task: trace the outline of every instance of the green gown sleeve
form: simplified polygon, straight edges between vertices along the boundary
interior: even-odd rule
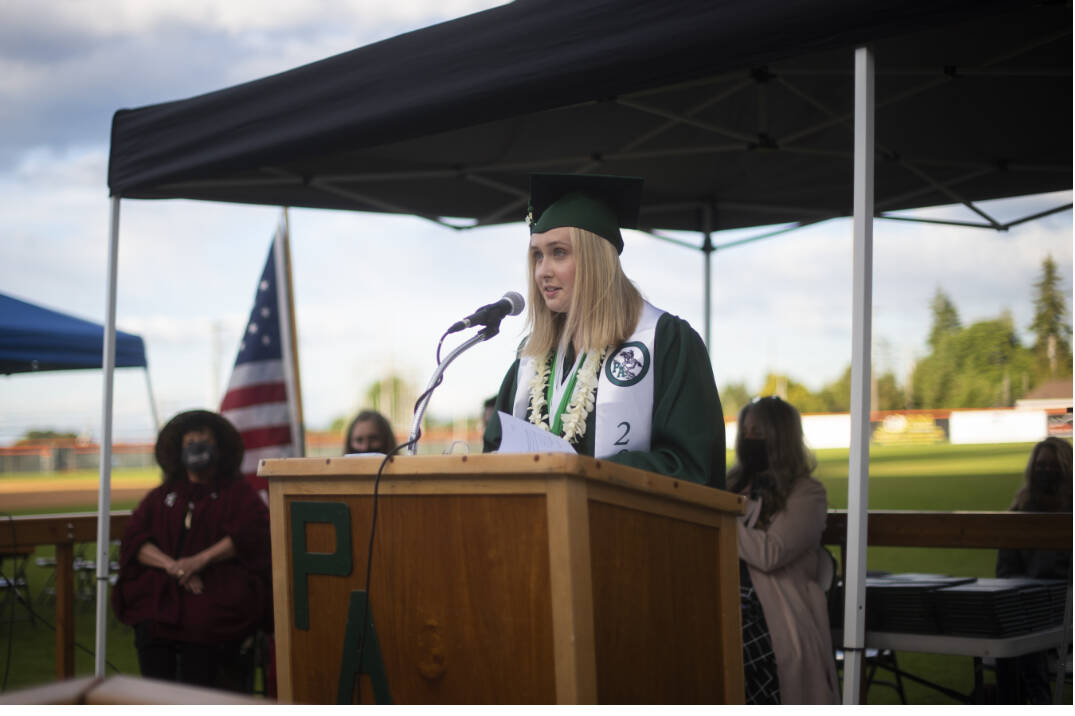
[[[507,372],[497,395],[495,403],[495,410],[511,414],[513,410],[514,399],[516,388],[519,360],[515,360]],[[492,452],[499,448],[501,437],[501,428],[499,416],[495,411],[487,423],[483,439],[483,452]]]
[[[647,451],[630,451],[604,458],[610,461],[723,489],[725,485],[725,432],[723,414],[708,353],[702,340],[686,321],[666,313],[658,321],[654,343],[655,386],[651,433],[651,449]],[[589,449],[587,454],[593,454],[593,425],[589,425],[585,438]]]

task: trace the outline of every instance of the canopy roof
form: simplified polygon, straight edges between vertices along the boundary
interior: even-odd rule
[[[7,374],[25,372],[102,368],[103,330],[102,325],[0,294],[0,373]],[[147,364],[143,339],[137,335],[116,331],[116,367],[145,367]]]
[[[108,185],[114,197],[183,198],[263,204],[410,213],[459,227],[522,220],[529,172],[585,171],[646,177],[642,228],[720,229],[787,222],[804,223],[851,214],[851,47],[870,43],[877,61],[877,212],[1071,189],[1072,56],[1070,4],[1008,0],[669,0],[659,3],[622,0],[521,1],[406,34],[260,80],[180,101],[116,112],[113,121]],[[978,225],[1005,228],[981,210]]]

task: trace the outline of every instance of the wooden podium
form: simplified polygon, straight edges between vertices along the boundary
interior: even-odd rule
[[[589,703],[743,703],[743,680],[735,520],[743,501],[733,494],[587,457],[563,454],[394,457],[382,473],[375,506],[373,495],[379,457],[273,459],[262,461],[258,472],[269,480],[278,696],[283,703],[340,703],[358,698],[365,703],[428,704]],[[367,612],[366,591],[367,554],[372,554]],[[363,617],[369,627],[358,666]],[[370,528],[376,506],[375,537],[370,550]]]

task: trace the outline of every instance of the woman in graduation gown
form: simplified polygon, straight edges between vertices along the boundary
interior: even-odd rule
[[[528,328],[530,332],[505,377],[496,400],[497,409],[565,438],[579,453],[719,488],[724,488],[725,450],[723,416],[709,358],[703,341],[687,322],[648,304],[623,272],[619,258],[624,246],[620,228],[636,228],[642,185],[642,179],[591,175],[535,175],[531,177]],[[495,416],[486,427],[484,450],[495,450],[500,443],[500,422]]]

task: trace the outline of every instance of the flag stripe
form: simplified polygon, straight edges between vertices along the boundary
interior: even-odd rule
[[[259,461],[268,458],[290,457],[301,453],[301,447],[296,444],[299,439],[292,431],[290,399],[294,399],[286,376],[282,338],[286,336],[280,310],[282,302],[286,301],[286,285],[277,280],[275,253],[282,232],[278,232],[272,244],[254,295],[254,304],[244,329],[228,387],[220,407],[221,412],[239,431],[244,447],[244,456],[240,472],[265,497],[266,480],[256,476]]]
[[[289,425],[289,411],[287,402],[272,402],[223,412],[224,416],[233,424],[240,433],[245,433],[250,430],[267,426]]]
[[[277,382],[282,382],[285,378],[282,360],[277,359],[273,360],[265,360],[235,364],[229,383],[229,390],[235,387],[242,387],[255,384]]]
[[[275,382],[250,385],[240,387],[230,388],[225,395],[221,405],[221,411],[229,411],[267,402],[287,402],[287,388],[283,382]]]
[[[252,449],[276,445],[283,445],[290,446],[291,440],[289,423],[284,425],[268,426],[249,430],[241,431],[244,447]]]

